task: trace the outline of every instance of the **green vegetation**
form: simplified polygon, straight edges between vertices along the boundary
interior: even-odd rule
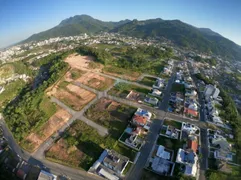
[[[134,163],[129,162],[128,163],[124,171],[123,172],[124,175],[126,175],[128,171],[129,171],[133,164]]]
[[[75,80],[82,76],[85,72],[81,70],[77,69],[71,69],[70,74],[71,72],[71,77],[74,81]]]
[[[150,91],[151,90],[147,89],[137,86],[125,83],[118,83],[118,84],[108,91],[108,94],[115,96],[121,97],[124,98],[128,95],[131,90],[135,91],[136,92],[144,94],[148,94]]]
[[[186,47],[188,49],[195,49],[201,52],[218,54],[225,58],[240,59],[241,53],[240,47],[231,41],[208,29],[202,28],[197,28],[189,25],[178,20],[167,21],[160,19],[151,19],[142,21],[134,20],[128,23],[118,27],[112,30],[112,32],[116,32],[124,34],[130,36],[142,38],[150,38],[163,37],[170,40],[177,45],[182,47]]]
[[[154,85],[156,81],[156,78],[150,77],[145,77],[139,82],[142,84],[143,84],[147,86],[151,86],[151,88],[153,84]]]
[[[55,104],[50,101],[50,98],[45,95],[44,95],[41,102],[40,101],[39,107],[40,111],[46,112],[45,113],[47,117],[51,117],[57,110],[57,108]]]
[[[195,74],[196,78],[200,79],[200,80],[204,81],[205,84],[214,84],[214,80],[212,79],[210,79],[204,76],[203,74],[199,73],[200,74]]]
[[[9,102],[10,101],[14,98],[15,98],[25,85],[26,83],[22,80],[17,80],[15,81],[10,83],[5,86],[4,85],[5,89],[0,95],[0,107],[7,105]]]
[[[163,179],[168,180],[178,180],[177,178],[168,176],[162,176],[151,171],[146,169],[143,169],[141,177],[141,180],[159,180]]]
[[[116,102],[113,103],[113,105],[112,105],[112,101],[105,101],[105,99],[102,99],[93,105],[85,112],[85,116],[91,120],[99,124],[108,128],[110,133],[112,137],[118,139],[123,132],[132,116],[136,110],[136,108],[122,104],[116,104]]]
[[[171,92],[178,92],[185,93],[185,86],[183,84],[173,83],[172,86]]]
[[[195,58],[194,56],[194,60],[198,62],[207,63],[212,66],[216,66],[217,64],[217,63],[216,59],[213,58],[209,59],[201,58],[200,56],[196,56]]]
[[[169,125],[174,127],[180,130],[181,130],[182,124],[182,123],[177,121],[171,120],[169,120],[165,119],[163,125],[167,125],[165,126]]]
[[[63,164],[69,165],[75,167],[82,168],[88,170],[91,165],[97,160],[104,149],[113,149],[119,153],[124,155],[132,159],[136,152],[128,148],[120,146],[116,139],[109,135],[105,137],[100,136],[96,130],[83,122],[78,120],[72,124],[70,128],[65,134],[63,138],[65,146],[63,150],[61,147],[60,151],[68,153],[64,156],[59,156],[59,154],[52,150],[47,151],[46,155],[47,157]],[[70,149],[74,149],[70,153]],[[81,151],[82,153],[77,153]]]
[[[11,77],[14,73],[14,67],[10,64],[3,64],[5,65],[1,65],[0,68],[0,77],[3,78],[7,78]]]
[[[64,74],[67,68],[67,64],[62,60],[66,53],[61,55],[57,55],[55,56],[51,55],[52,58],[47,57],[45,58],[49,60],[42,66],[45,66],[44,70],[49,74],[49,78],[45,81],[36,89],[32,89],[31,84],[27,85],[20,93],[17,99],[10,103],[6,106],[3,112],[6,122],[9,128],[18,142],[22,141],[26,135],[28,135],[33,129],[38,127],[48,120],[49,116],[47,116],[51,114],[52,109],[46,113],[40,107],[41,102],[44,100],[44,93],[45,89],[51,85],[60,77]]]

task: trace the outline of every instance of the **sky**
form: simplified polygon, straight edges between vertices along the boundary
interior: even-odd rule
[[[135,19],[142,20],[156,18],[161,18],[165,20],[170,20],[177,19],[197,27],[204,27],[209,28],[240,45],[241,45],[241,0],[0,0],[0,48],[5,47],[25,39],[34,34],[51,28],[59,24],[62,20],[75,15],[87,14],[97,19],[105,21],[117,21],[125,19]]]

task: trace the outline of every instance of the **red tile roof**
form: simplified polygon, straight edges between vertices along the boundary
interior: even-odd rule
[[[192,149],[194,153],[195,152],[196,152],[198,148],[198,144],[196,140],[188,140],[188,148]]]
[[[133,120],[134,123],[141,124],[146,124],[147,120],[147,118],[139,115],[134,115]]]
[[[196,117],[198,116],[198,111],[192,109],[186,108],[185,109],[185,113],[189,114]]]

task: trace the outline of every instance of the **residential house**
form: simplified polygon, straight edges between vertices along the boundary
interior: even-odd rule
[[[123,173],[129,162],[129,158],[119,154],[113,150],[111,150],[105,149],[102,153],[99,158],[92,166],[88,171],[88,173],[94,174],[105,178],[111,180],[119,180],[121,176],[122,177],[124,176]]]
[[[214,145],[217,149],[218,147],[218,149],[214,151],[214,157],[217,159],[228,161],[231,161],[232,159],[231,145],[227,142],[226,138],[225,138],[221,136],[216,136],[210,141],[212,141],[212,145]]]
[[[157,89],[161,89],[164,88],[165,84],[165,80],[160,78],[157,78],[157,79],[154,85],[153,84],[153,88]]]
[[[121,175],[126,167],[129,161],[129,158],[126,157],[119,154],[113,150],[110,150],[103,160],[103,164],[108,168]]]
[[[204,95],[207,97],[213,97],[215,100],[217,98],[220,92],[220,91],[216,86],[215,84],[215,86],[208,84],[210,85],[206,85],[204,92]]]
[[[196,126],[192,124],[183,122],[182,125],[182,130],[187,132],[189,134],[195,134],[197,131],[198,130],[200,129]]]
[[[140,108],[139,107],[135,113],[135,115],[137,115],[142,116],[147,118],[147,120],[150,120],[152,116],[152,113],[146,110]]]
[[[161,145],[159,145],[158,148],[156,155],[157,156],[164,159],[169,160],[170,160],[171,156],[169,155],[171,155],[170,152],[166,151],[165,152],[165,147]]]
[[[146,97],[144,100],[145,102],[155,106],[157,106],[159,101],[158,99],[154,97],[155,98],[151,97]]]
[[[147,122],[148,118],[146,116],[142,116],[137,114],[135,114],[132,119],[132,123],[138,126],[143,126],[141,127],[145,126],[145,125]]]
[[[160,97],[162,94],[162,92],[157,89],[152,89],[152,93],[151,91],[150,95]]]
[[[183,150],[184,149],[179,148],[176,160],[177,163],[180,163],[185,165],[185,169],[184,173],[185,175],[194,176],[195,178],[197,171],[197,162],[198,158],[196,154],[192,151],[190,152]]]
[[[197,139],[189,139],[188,141],[188,145],[187,143],[188,147],[187,145],[188,149],[190,149],[194,152],[196,153],[198,149],[198,144]]]

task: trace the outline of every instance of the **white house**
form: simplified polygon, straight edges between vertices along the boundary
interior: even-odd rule
[[[195,134],[195,133],[199,128],[198,127],[194,125],[189,123],[184,123],[183,121],[182,126],[182,130],[187,132],[189,134]]]
[[[212,96],[215,100],[217,98],[220,92],[220,90],[215,86],[217,85],[214,86],[210,84],[208,86],[207,84],[204,91],[204,95],[207,97],[208,97]]]

